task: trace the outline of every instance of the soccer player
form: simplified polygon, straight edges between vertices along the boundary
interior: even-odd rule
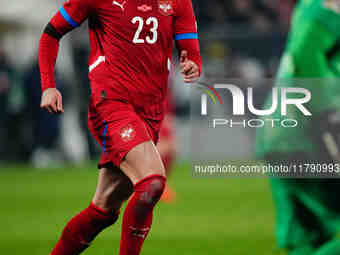
[[[312,100],[308,107],[313,114],[312,118],[301,116],[298,111],[288,110],[286,118],[299,120],[299,126],[295,128],[272,127],[268,124],[263,129],[259,129],[257,136],[257,154],[262,158],[273,164],[303,165],[305,163],[336,163],[339,158],[337,152],[339,144],[338,137],[340,131],[337,113],[340,108],[340,89],[338,80],[333,78],[340,77],[339,67],[340,45],[340,0],[300,0],[294,12],[288,43],[282,59],[278,75],[277,86],[285,87],[290,86],[304,87],[311,92]],[[340,209],[338,195],[340,191],[340,181],[336,179],[293,179],[271,178],[273,196],[276,209],[277,230],[276,232],[279,246],[288,250],[289,255],[326,255],[340,254],[340,243],[335,239],[337,231],[339,231]],[[312,80],[296,83],[291,80],[295,78],[321,78],[313,82]],[[270,117],[276,119],[282,119],[279,110]],[[265,110],[272,104],[269,98]]]
[[[87,19],[89,23],[90,44],[91,48],[89,62],[89,77],[91,85],[91,96],[89,106],[89,129],[102,147],[102,155],[98,165],[100,170],[96,192],[89,207],[84,210],[70,220],[64,229],[58,242],[50,255],[76,255],[85,250],[100,232],[116,222],[123,202],[132,195],[127,205],[123,216],[120,255],[136,255],[140,253],[142,245],[151,227],[153,210],[164,190],[166,179],[163,165],[156,147],[160,125],[163,118],[170,62],[174,39],[180,52],[180,67],[186,83],[193,83],[201,74],[201,63],[195,18],[191,1],[185,0],[68,0],[51,20],[42,34],[39,49],[39,61],[43,94],[41,107],[52,113],[63,113],[62,96],[56,88],[53,72],[58,52],[59,41],[63,35],[80,25]]]

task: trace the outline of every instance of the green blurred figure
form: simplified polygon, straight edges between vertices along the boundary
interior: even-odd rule
[[[331,163],[337,163],[340,149],[338,138],[340,131],[340,120],[339,116],[340,104],[340,78],[340,55],[340,0],[299,0],[293,18],[289,40],[284,54],[282,58],[276,84],[277,87],[304,87],[311,92],[312,99],[307,105],[313,116],[303,116],[297,108],[288,106],[287,116],[282,116],[279,110],[269,117],[275,119],[299,119],[299,125],[295,128],[273,127],[267,123],[264,128],[258,129],[256,145],[257,155],[271,163],[276,164]],[[331,255],[340,254],[340,242],[335,238],[340,228],[340,179],[297,179],[271,178],[272,189],[276,211],[277,230],[276,232],[279,246],[286,249],[289,255]],[[270,109],[272,96],[270,94],[264,109]],[[301,80],[305,78],[319,78],[319,80]]]

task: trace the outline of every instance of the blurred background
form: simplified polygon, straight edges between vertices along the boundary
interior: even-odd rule
[[[58,116],[50,116],[39,108],[41,93],[39,72],[37,62],[37,51],[40,35],[49,19],[64,1],[58,0],[46,0],[16,1],[0,0],[0,117],[0,197],[2,201],[0,216],[4,232],[0,231],[0,251],[10,251],[14,255],[30,248],[32,254],[46,254],[53,245],[61,228],[70,216],[87,205],[96,184],[96,163],[100,150],[87,130],[87,104],[89,96],[89,84],[87,76],[88,37],[86,24],[62,39],[57,66],[57,84],[64,97],[65,114]],[[148,254],[173,253],[175,247],[187,254],[248,254],[249,249],[256,254],[276,254],[273,227],[274,219],[269,189],[265,180],[198,180],[191,177],[188,162],[190,151],[188,140],[190,129],[190,88],[182,82],[181,77],[175,67],[170,78],[172,114],[175,128],[177,161],[171,181],[177,192],[178,202],[175,207],[160,205],[164,209],[158,219],[150,242],[145,248]],[[204,69],[203,80],[216,81],[230,77],[247,79],[272,78],[277,70],[279,59],[284,47],[295,0],[193,0],[199,28],[199,35]],[[244,145],[229,148],[231,156],[253,155],[251,130],[243,129],[236,134],[226,129],[224,138],[232,143],[239,144],[241,138]],[[88,250],[85,254],[112,254],[112,240],[116,239],[115,246],[117,251],[119,234],[115,232],[102,236],[97,246]],[[263,87],[256,100],[261,104],[269,88]],[[203,210],[201,201],[206,201]],[[191,194],[200,194],[198,198]],[[180,229],[176,223],[181,223]]]

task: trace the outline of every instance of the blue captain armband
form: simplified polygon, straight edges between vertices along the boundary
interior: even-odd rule
[[[193,39],[198,39],[198,34],[196,33],[182,33],[184,34],[179,34],[175,35],[174,40],[178,40]]]
[[[74,28],[78,27],[79,25],[76,21],[75,22],[67,12],[64,7],[61,7],[59,11],[60,11],[60,13],[67,22]]]

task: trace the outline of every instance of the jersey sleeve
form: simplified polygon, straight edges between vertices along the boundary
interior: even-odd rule
[[[195,16],[191,0],[176,0],[175,9],[174,34],[175,40],[192,39],[198,39],[197,30],[197,25]]]
[[[39,60],[39,65],[41,77],[41,82],[42,92],[48,88],[55,88],[54,73],[55,65],[58,53],[59,45],[59,41],[62,37],[64,35],[84,22],[93,10],[93,6],[92,1],[96,0],[70,0],[65,3],[53,17],[48,24],[45,29],[40,39],[38,56]]]
[[[50,24],[62,35],[79,26],[83,23],[94,9],[92,1],[94,0],[69,0],[63,5],[52,19],[51,18]]]
[[[177,47],[179,51],[186,50],[188,54],[188,58],[193,61],[198,65],[200,73],[201,73],[202,60],[201,59],[198,39],[197,26],[196,20],[191,0],[177,0],[175,6],[174,34],[174,39],[176,42]]]

